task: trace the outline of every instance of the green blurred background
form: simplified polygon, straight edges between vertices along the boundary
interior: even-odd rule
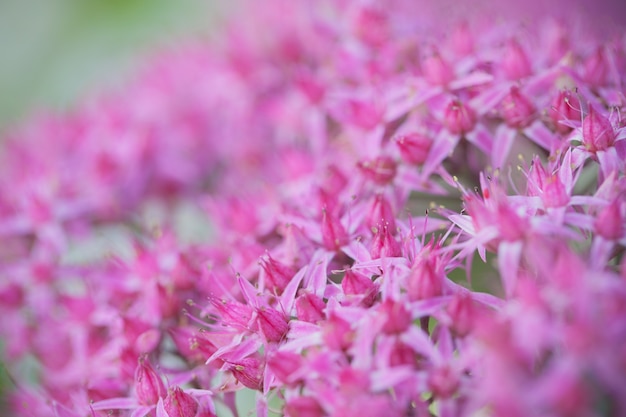
[[[163,47],[175,47],[178,42],[190,37],[208,37],[223,16],[224,10],[230,2],[226,0],[0,0],[0,132],[25,119],[36,109],[67,109],[79,98],[97,90],[109,88],[122,82],[146,56]]]

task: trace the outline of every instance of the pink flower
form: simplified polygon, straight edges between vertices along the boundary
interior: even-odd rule
[[[153,368],[145,356],[139,358],[139,363],[135,372],[135,387],[137,398],[141,404],[148,405],[156,405],[159,399],[166,397],[167,391],[160,377]]]

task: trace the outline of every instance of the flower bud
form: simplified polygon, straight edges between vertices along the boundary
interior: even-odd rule
[[[465,56],[471,54],[474,50],[474,37],[472,33],[469,28],[468,22],[461,22],[460,24],[456,25],[450,37],[450,47],[455,51],[457,55],[461,56]]]
[[[608,240],[617,240],[624,237],[624,219],[621,212],[619,201],[615,200],[602,209],[597,216],[594,223],[594,227],[597,234]]]
[[[532,123],[535,112],[535,108],[531,101],[526,96],[521,93],[517,87],[514,86],[510,88],[510,93],[501,101],[501,109],[502,115],[507,125],[516,129],[523,129]]]
[[[373,198],[367,218],[367,226],[371,229],[377,227],[380,223],[387,225],[392,234],[396,231],[396,224],[393,210],[387,198],[383,194],[378,194]]]
[[[362,7],[356,16],[354,27],[355,35],[364,43],[373,47],[378,47],[384,44],[389,37],[390,33],[388,18],[383,11],[370,7]]]
[[[392,158],[385,156],[380,156],[373,160],[360,161],[357,165],[366,178],[379,185],[385,185],[391,182],[395,177],[397,169],[397,164]]]
[[[279,380],[283,383],[288,384],[292,383],[291,375],[302,367],[303,360],[302,356],[292,352],[286,351],[276,351],[269,357],[267,365],[277,378]]]
[[[613,145],[615,140],[616,134],[608,118],[603,115],[598,113],[593,106],[590,105],[588,114],[583,121],[582,129],[583,131],[583,141],[586,148],[591,152],[595,152],[601,150],[605,150]]]
[[[440,269],[435,255],[429,254],[423,258],[412,268],[408,278],[407,291],[409,298],[412,301],[427,299],[442,295],[443,291],[443,273]]]
[[[194,417],[197,415],[199,406],[197,400],[190,395],[184,392],[180,387],[177,386],[168,392],[168,394],[163,403],[165,410],[170,417]]]
[[[568,204],[570,198],[566,191],[565,187],[556,174],[547,177],[544,183],[543,193],[541,196],[543,202],[546,207],[553,208],[562,207]]]
[[[264,282],[267,289],[279,295],[282,293],[293,277],[296,272],[291,267],[280,262],[275,259],[268,253],[265,257],[261,258],[260,264],[264,273]]]
[[[348,269],[345,273],[341,283],[342,289],[345,295],[358,295],[363,296],[361,302],[362,306],[369,307],[374,303],[377,293],[378,288],[376,284],[374,284],[370,278],[358,272]]]
[[[425,135],[417,133],[411,133],[401,136],[395,141],[400,151],[401,156],[404,161],[411,164],[422,165],[427,159],[433,142],[431,138]]]
[[[463,135],[471,131],[474,127],[476,123],[476,115],[473,109],[458,100],[452,100],[447,107],[444,114],[444,124],[450,133]]]
[[[248,357],[237,361],[229,362],[227,369],[231,371],[234,377],[243,385],[248,388],[255,390],[262,390],[263,386],[263,381],[264,365],[260,359],[256,357]]]
[[[474,314],[474,307],[472,297],[467,293],[457,293],[448,304],[446,309],[447,313],[451,320],[449,327],[454,334],[459,337],[463,337],[470,333],[473,326]]]
[[[531,75],[532,69],[530,61],[527,55],[519,43],[515,40],[510,40],[507,45],[501,64],[501,67],[506,77],[511,80],[517,80]]]
[[[398,257],[402,255],[401,247],[390,232],[387,225],[380,225],[373,229],[375,235],[373,239],[370,252],[372,259],[378,259],[384,257]]]
[[[560,90],[551,103],[551,108],[549,112],[549,116],[553,122],[557,132],[563,134],[570,132],[571,128],[559,122],[561,121],[570,120],[581,120],[581,104],[577,96],[566,90]]]
[[[585,81],[594,87],[599,87],[606,84],[609,70],[605,49],[602,47],[598,47],[592,55],[588,57],[584,64],[583,77]]]
[[[323,409],[315,398],[308,396],[296,397],[288,400],[285,405],[284,408],[285,417],[322,417],[326,415]]]
[[[147,357],[143,356],[139,358],[139,363],[135,372],[135,389],[137,398],[140,404],[147,405],[153,405],[157,403],[159,399],[166,396],[167,391],[160,377],[151,365]]]
[[[398,366],[408,365],[413,367],[418,365],[418,363],[421,358],[410,346],[403,342],[398,338],[395,342],[391,350],[389,360],[389,365],[393,367]]]
[[[458,375],[447,365],[443,365],[431,370],[428,377],[428,385],[434,396],[439,399],[445,399],[451,397],[457,390],[460,384]]]
[[[256,321],[262,333],[268,342],[278,342],[283,339],[289,328],[288,321],[284,314],[272,308],[261,308],[257,310],[257,316]]]
[[[436,85],[446,85],[454,79],[454,73],[450,64],[441,57],[439,53],[436,50],[434,53],[424,59],[422,63],[422,69],[425,79],[430,83]]]
[[[312,323],[316,323],[324,318],[324,312],[326,305],[322,299],[313,293],[307,292],[303,292],[295,301],[296,312],[298,319],[304,321]]]
[[[330,250],[339,250],[343,246],[348,243],[349,238],[345,229],[338,218],[331,212],[325,209],[323,211],[321,227],[322,229],[322,237],[324,246]]]
[[[386,299],[380,306],[380,311],[386,318],[382,331],[388,334],[398,334],[402,333],[408,329],[413,321],[410,313],[403,304],[391,299]]]
[[[350,323],[335,314],[330,314],[330,316],[326,322],[322,325],[322,335],[325,345],[332,350],[346,350],[351,346],[354,336],[354,332],[352,331]]]

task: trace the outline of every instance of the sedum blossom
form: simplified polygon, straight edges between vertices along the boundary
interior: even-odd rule
[[[209,417],[218,415],[299,416],[602,416],[626,414],[626,134],[625,122],[626,39],[590,12],[581,17],[573,10],[556,19],[534,14],[532,1],[518,12],[473,10],[457,15],[433,2],[330,0],[271,0],[243,3],[213,40],[158,54],[124,90],[92,98],[71,112],[34,118],[9,133],[0,152],[0,320],[1,353],[12,383],[7,395],[7,416]],[[121,243],[86,255],[80,251],[113,228]],[[253,393],[254,411],[239,409],[241,392]],[[605,39],[595,32],[601,21]]]

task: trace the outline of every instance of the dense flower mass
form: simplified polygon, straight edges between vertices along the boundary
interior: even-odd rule
[[[249,4],[210,46],[194,45],[157,57],[125,90],[91,100],[71,114],[42,117],[13,132],[4,142],[0,170],[0,336],[12,386],[7,413],[19,416],[117,416],[198,417],[247,414],[237,408],[237,391],[255,391],[257,416],[319,417],[432,416],[626,416],[626,121],[626,38],[621,31],[596,39],[566,18],[521,22],[471,14],[458,21],[404,0],[378,2],[269,0]],[[98,252],[95,242],[114,238],[116,243]],[[180,232],[190,215],[192,237]]]

